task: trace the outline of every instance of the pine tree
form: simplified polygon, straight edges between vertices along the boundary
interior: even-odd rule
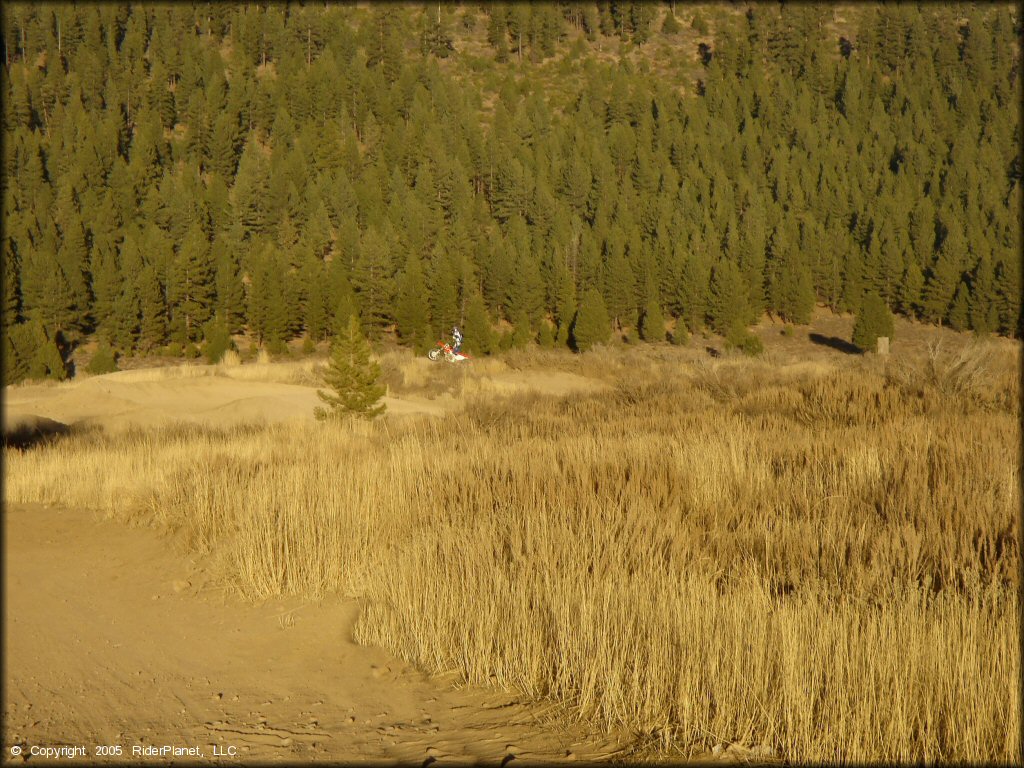
[[[403,341],[412,342],[417,336],[427,321],[428,315],[427,292],[420,258],[414,253],[409,256],[404,273],[401,278],[395,312],[397,330]]]
[[[544,313],[545,307],[545,288],[537,258],[529,252],[519,257],[517,265],[512,274],[507,297],[507,307],[511,318],[517,318],[521,315],[528,319],[531,326],[539,322]]]
[[[214,279],[216,296],[215,311],[223,318],[232,332],[239,332],[244,325],[245,307],[245,290],[233,250],[229,243],[221,238],[214,244],[214,252],[217,256]]]
[[[376,227],[371,226],[363,235],[360,243],[359,254],[353,272],[353,281],[361,309],[361,318],[369,335],[377,337],[393,320],[392,302],[395,293],[394,278],[394,271],[389,243],[383,234],[378,231]]]
[[[957,266],[957,261],[947,248],[943,247],[929,270],[922,293],[921,309],[923,319],[935,323],[942,322],[945,318],[960,278]]]
[[[485,355],[491,354],[495,345],[494,333],[482,294],[478,291],[473,291],[467,303],[465,321],[462,329],[464,334],[465,341],[464,346],[468,352]]]
[[[643,340],[649,342],[660,342],[665,340],[665,320],[660,306],[656,299],[648,299],[642,318],[640,325],[640,335]]]
[[[865,295],[853,329],[852,342],[863,351],[871,351],[875,349],[878,337],[894,338],[894,324],[892,315],[888,307],[878,294],[874,292],[870,292]]]
[[[799,324],[805,324],[810,321],[815,302],[815,295],[809,271],[803,263],[795,254],[791,254],[782,268],[778,290],[778,310],[781,317],[788,322]]]
[[[167,328],[167,310],[164,298],[164,293],[154,266],[148,265],[137,275],[136,292],[139,298],[140,319],[139,324],[139,344],[144,351],[148,351],[165,343]]]
[[[737,266],[731,261],[721,260],[712,271],[708,309],[708,317],[711,327],[720,334],[727,334],[737,322],[741,323],[747,312],[746,286]]]
[[[995,331],[999,324],[998,308],[995,299],[994,281],[995,277],[991,260],[986,255],[979,260],[971,278],[971,288],[969,300],[970,328],[980,334],[985,334]]]
[[[621,247],[617,246],[611,246],[613,250],[608,260],[606,273],[604,294],[607,298],[607,307],[610,314],[617,327],[621,328],[631,320],[635,318],[635,312],[637,303],[636,290],[636,282],[634,272]]]
[[[328,291],[326,279],[327,269],[321,260],[307,253],[297,276],[301,283],[303,324],[308,344],[313,345],[325,338],[328,332]]]
[[[997,309],[999,320],[999,333],[1020,338],[1022,334],[1021,323],[1020,293],[1021,285],[1021,265],[1019,259],[1011,259],[1007,261],[1000,261],[996,266],[994,283]]]
[[[114,336],[116,305],[123,291],[123,279],[114,252],[104,249],[94,255],[92,271],[92,291],[94,295],[93,312],[97,334],[107,341],[111,341]]]
[[[236,219],[245,237],[267,233],[269,228],[269,201],[271,188],[268,165],[254,139],[251,136],[244,146],[238,166],[231,192],[232,201]]]
[[[221,112],[215,119],[209,145],[206,167],[225,181],[233,180],[238,166],[238,147],[240,130],[237,116],[228,112]]]
[[[19,320],[20,308],[20,300],[19,289],[20,277],[16,258],[11,249],[11,242],[10,238],[4,238],[4,248],[3,259],[4,263],[3,284],[4,301],[2,315],[3,322],[8,325],[12,325]]]
[[[335,336],[342,333],[347,326],[348,318],[352,315],[359,316],[359,306],[355,295],[348,282],[344,281],[338,288],[336,295],[336,301],[330,324]]]
[[[25,259],[22,265],[23,314],[27,318],[40,321],[45,328],[55,331],[73,327],[80,316],[74,295],[61,265],[53,255],[48,255],[49,247],[45,242],[39,250],[27,244]]]
[[[110,335],[110,341],[115,347],[123,352],[133,351],[136,347],[138,337],[141,311],[139,299],[135,282],[130,280],[124,280],[121,292],[114,303],[110,321],[111,330]]]
[[[318,390],[318,397],[327,405],[327,409],[318,407],[314,411],[316,418],[322,420],[332,417],[336,418],[352,416],[371,419],[383,413],[386,407],[380,400],[387,389],[378,383],[381,372],[379,363],[372,361],[370,345],[362,335],[359,318],[355,315],[350,315],[347,327],[335,338],[328,367],[322,378],[329,391]]]
[[[60,332],[48,331],[41,322],[34,320],[20,326],[20,331],[25,335],[20,339],[16,338],[14,346],[18,351],[18,356],[27,363],[26,377],[30,379],[54,379],[60,381],[67,379],[68,370],[59,345]]]
[[[197,221],[190,227],[173,260],[168,274],[167,297],[171,318],[171,333],[181,343],[199,340],[202,325],[213,315],[214,269],[210,259],[210,247],[206,234]]]
[[[705,256],[697,251],[692,251],[683,262],[683,273],[673,298],[673,305],[678,316],[690,330],[696,330],[703,324],[707,309],[709,294],[709,286],[712,269]]]
[[[920,310],[921,297],[924,285],[924,277],[917,263],[912,261],[905,271],[898,287],[898,305],[900,312],[909,317],[915,317]]]
[[[494,48],[496,61],[500,63],[507,61],[509,52],[508,47],[508,36],[507,21],[508,9],[505,3],[495,3],[489,6],[489,19],[487,33],[488,43]]]
[[[966,281],[961,280],[958,286],[948,310],[947,317],[949,325],[953,330],[960,331],[967,330],[970,324],[969,289]]]
[[[428,303],[430,307],[430,320],[433,327],[440,330],[449,329],[459,321],[460,317],[458,302],[455,268],[449,255],[444,250],[434,249],[428,268],[428,281],[430,288],[428,295]]]
[[[28,376],[29,368],[29,361],[35,346],[28,323],[4,323],[4,343],[2,363],[3,385],[7,386],[20,382]]]
[[[585,352],[596,344],[608,342],[611,331],[611,323],[602,295],[594,288],[589,288],[584,294],[582,300],[571,329],[571,344],[579,352]]]

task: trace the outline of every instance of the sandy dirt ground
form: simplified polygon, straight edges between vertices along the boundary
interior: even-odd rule
[[[36,505],[5,506],[4,726],[2,762],[48,761],[31,753],[31,747],[83,746],[87,762],[108,762],[94,751],[100,745],[121,745],[122,761],[167,763],[171,758],[134,755],[133,747],[193,747],[204,755],[198,762],[367,761],[422,765],[449,763],[503,765],[516,761],[594,760],[616,755],[626,742],[559,727],[543,708],[506,693],[454,687],[451,680],[429,678],[376,648],[359,646],[350,639],[359,603],[338,598],[318,604],[281,600],[254,607],[216,588],[201,563],[179,552],[155,530],[125,527],[87,512]],[[4,405],[5,430],[34,425],[50,432],[86,425],[115,429],[177,420],[218,424],[257,420],[310,419],[317,400],[314,387],[219,377],[128,371],[58,384],[36,384],[7,389]],[[559,394],[595,385],[572,375],[508,373],[508,381],[493,382],[495,389],[528,389]],[[408,413],[444,414],[454,403],[451,396],[388,398],[389,412],[394,419]]]
[[[554,726],[542,711],[508,694],[457,688],[417,672],[378,648],[358,646],[350,637],[359,604],[335,599],[318,604],[279,600],[253,607],[211,586],[201,564],[173,551],[154,530],[129,528],[80,511],[21,505],[5,510],[5,615],[4,762],[12,761],[11,747],[82,745],[93,760],[96,745],[120,745],[129,760],[134,746],[196,747],[210,761],[218,749],[224,762],[295,760],[380,761],[420,765],[435,761],[499,765],[512,759],[588,760],[616,752],[618,745]]]
[[[58,383],[27,384],[5,389],[3,406],[3,421],[6,432],[42,421],[67,427],[94,425],[114,429],[130,425],[148,426],[177,421],[222,425],[242,423],[313,419],[313,409],[321,404],[315,386],[234,378],[206,374],[206,366],[196,366],[192,373],[163,369],[130,370]],[[496,374],[470,375],[469,385],[498,393],[533,391],[544,394],[563,395],[578,391],[592,391],[602,386],[599,382],[566,372],[504,371]],[[412,414],[442,415],[458,408],[460,402],[449,393],[432,398],[423,395],[388,396],[383,399],[389,415],[394,417]]]

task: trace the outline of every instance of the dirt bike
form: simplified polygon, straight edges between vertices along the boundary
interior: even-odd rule
[[[455,352],[449,343],[444,341],[438,341],[435,348],[428,351],[427,355],[430,360],[435,361],[443,359],[452,363],[459,362],[470,359],[469,356],[461,352]]]

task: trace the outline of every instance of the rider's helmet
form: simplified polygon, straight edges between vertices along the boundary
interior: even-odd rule
[[[458,335],[459,334],[459,330],[457,326],[453,326],[452,330],[452,334],[454,335]]]

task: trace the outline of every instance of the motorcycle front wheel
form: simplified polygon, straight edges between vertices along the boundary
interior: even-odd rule
[[[442,352],[440,349],[434,349],[428,351],[427,355],[430,360],[435,361],[439,360],[441,356]]]

